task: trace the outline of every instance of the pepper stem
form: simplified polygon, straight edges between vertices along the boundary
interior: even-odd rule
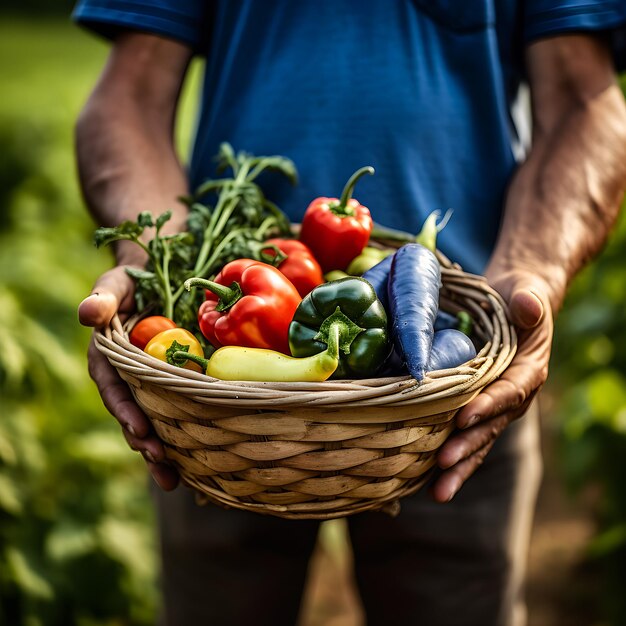
[[[340,327],[340,323],[334,323],[330,325],[328,334],[327,351],[328,356],[334,359],[339,359],[339,347]]]
[[[348,216],[353,214],[354,210],[350,207],[348,207],[348,201],[351,199],[354,188],[358,180],[365,174],[373,175],[375,171],[372,166],[365,166],[356,171],[348,180],[343,190],[338,204],[331,207],[333,213],[340,216]]]
[[[235,281],[229,286],[222,285],[213,281],[197,277],[193,277],[184,281],[184,286],[189,292],[193,286],[203,287],[218,296],[219,300],[218,304],[214,310],[221,312],[227,310],[243,297],[243,293],[239,284]]]
[[[288,258],[288,255],[283,252],[280,247],[275,244],[260,243],[257,248],[260,260],[273,266],[277,267]],[[270,250],[272,252],[266,252]]]
[[[201,366],[205,373],[208,366],[209,360],[205,358],[183,351],[178,350],[172,353],[170,356],[171,362],[168,358],[168,362],[175,365],[183,366],[185,361],[191,361]]]
[[[448,222],[453,211],[448,210],[439,222],[440,213],[437,209],[429,214],[424,223],[421,230],[415,238],[415,242],[420,244],[432,251],[434,254],[436,251],[436,241],[438,233],[441,232]]]
[[[334,313],[324,320],[314,338],[314,339],[325,343],[330,347],[331,333],[337,332],[338,336],[338,349],[349,355],[351,345],[354,340],[364,329],[360,327],[343,313],[338,305]]]

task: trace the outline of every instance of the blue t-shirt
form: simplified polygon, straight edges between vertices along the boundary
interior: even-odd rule
[[[202,101],[189,175],[191,188],[215,174],[214,157],[221,142],[229,141],[235,149],[258,154],[282,154],[294,160],[301,180],[295,189],[276,175],[267,175],[262,183],[267,195],[295,221],[299,221],[310,201],[318,196],[338,196],[350,174],[363,165],[374,165],[377,173],[360,181],[353,195],[370,209],[376,223],[416,233],[431,210],[453,208],[453,217],[438,239],[439,248],[469,271],[482,272],[493,247],[500,222],[505,191],[516,164],[518,133],[510,112],[523,77],[523,45],[539,38],[572,31],[606,31],[618,45],[626,23],[625,0],[380,0],[128,0],[80,0],[73,17],[82,24],[111,38],[123,28],[154,33],[182,41],[207,58]]]

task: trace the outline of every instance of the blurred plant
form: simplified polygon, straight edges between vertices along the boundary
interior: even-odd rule
[[[29,626],[153,624],[157,599],[153,520],[142,462],[128,449],[113,419],[107,416],[87,375],[85,353],[89,333],[76,322],[76,305],[89,290],[91,281],[106,260],[91,245],[92,224],[78,202],[73,176],[57,175],[58,169],[71,172],[71,146],[60,143],[57,127],[0,116],[2,215],[0,226],[0,397],[3,418],[0,422],[0,624]]]
[[[577,493],[592,485],[600,490],[600,501],[597,513],[598,530],[588,549],[589,558],[597,562],[603,574],[603,601],[612,624],[626,624],[626,597],[623,593],[623,585],[626,578],[626,492],[623,485],[626,472],[626,324],[625,290],[626,280],[626,214],[622,218],[606,249],[593,265],[587,268],[575,282],[557,324],[553,360],[551,388],[558,391],[557,414],[560,426],[560,450],[563,470],[570,487]]]
[[[0,40],[0,58],[12,60],[0,66],[0,320],[0,626],[140,626],[154,623],[157,602],[154,522],[143,461],[127,447],[115,421],[107,414],[87,373],[85,354],[90,333],[76,322],[76,308],[98,275],[113,261],[92,245],[94,225],[80,202],[73,155],[72,128],[79,111],[104,62],[109,47],[70,23],[68,17],[72,3],[63,3],[63,19],[23,19],[2,14],[3,34]],[[201,64],[196,61],[185,87],[177,136],[182,152],[189,148],[196,102],[190,96],[199,87]],[[29,2],[19,4],[26,11]]]

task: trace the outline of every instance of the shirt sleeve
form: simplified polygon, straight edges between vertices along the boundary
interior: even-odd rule
[[[606,33],[610,40],[617,69],[621,71],[626,69],[626,0],[527,0],[524,4],[524,38],[527,43],[540,38],[571,32],[579,32],[592,31]]]
[[[207,7],[208,3],[201,0],[79,0],[75,6],[72,16],[73,20],[90,30],[108,39],[113,39],[120,31],[133,30],[165,36],[189,45],[196,52],[202,51],[206,38],[208,24]]]

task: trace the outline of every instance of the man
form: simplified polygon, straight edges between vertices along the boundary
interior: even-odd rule
[[[297,222],[312,197],[337,194],[350,173],[365,164],[375,165],[378,175],[360,186],[358,196],[381,224],[415,232],[431,209],[453,207],[455,214],[438,241],[443,251],[469,271],[483,272],[508,302],[510,315],[519,330],[519,350],[507,372],[456,415],[458,430],[437,456],[441,471],[430,490],[404,500],[398,518],[366,513],[349,519],[357,577],[369,624],[422,623],[429,626],[516,625],[524,624],[523,585],[525,555],[540,472],[536,411],[531,402],[547,376],[554,318],[573,276],[599,250],[616,219],[626,182],[626,107],[615,81],[612,47],[626,22],[626,6],[620,1],[488,0],[454,3],[445,0],[223,1],[82,1],[75,10],[76,20],[114,40],[110,58],[76,127],[79,171],[86,201],[98,223],[112,226],[148,208],[157,214],[213,172],[212,158],[221,140],[254,154],[283,154],[295,160],[302,183],[294,190],[268,180],[267,194]],[[166,623],[294,624],[316,528],[313,522],[293,522],[194,504],[188,490],[178,489],[176,470],[164,463],[164,450],[121,380],[92,346],[88,365],[106,406],[120,422],[129,445],[142,453],[160,489],[156,494],[161,523]],[[81,322],[96,327],[133,308],[132,285],[123,266],[142,265],[145,259],[129,246],[117,247],[117,267],[103,275],[78,310]],[[194,51],[208,58],[194,153],[188,174],[178,160],[172,138],[176,107],[187,66]],[[532,148],[520,165],[514,158],[521,148],[510,112],[522,80],[529,84],[532,104]],[[184,228],[185,208],[175,204],[171,230]]]

